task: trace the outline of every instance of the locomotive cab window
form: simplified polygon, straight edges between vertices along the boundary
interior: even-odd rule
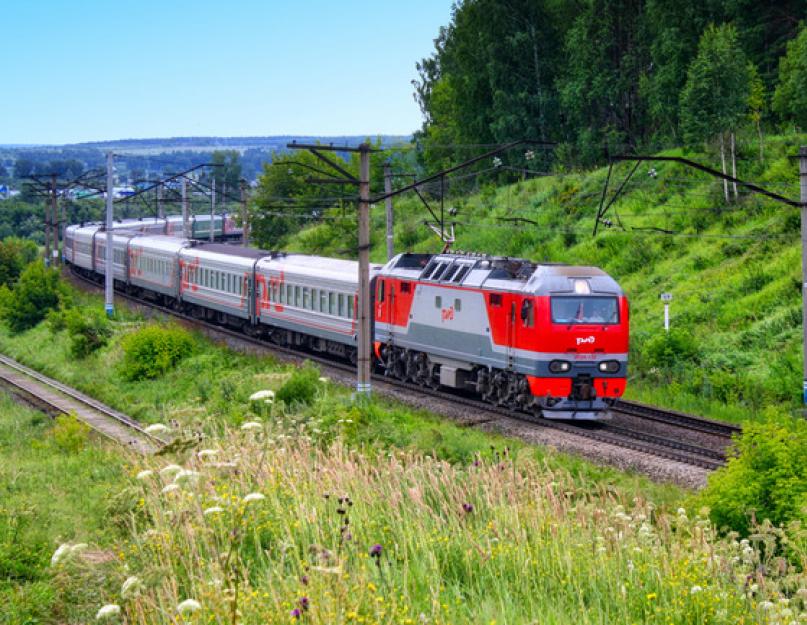
[[[616,297],[577,297],[557,296],[551,298],[551,314],[553,323],[570,324],[615,324],[619,323],[618,301]]]
[[[524,327],[532,327],[534,324],[534,305],[532,300],[525,299],[522,303],[520,314],[522,323]]]
[[[400,289],[401,293],[409,293],[411,290],[411,284],[408,282],[401,282]]]
[[[498,307],[502,305],[502,298],[500,294],[492,293],[489,296],[489,302],[491,306],[496,306]]]
[[[379,303],[383,303],[385,300],[385,280],[379,280],[378,285],[377,294],[377,298]]]

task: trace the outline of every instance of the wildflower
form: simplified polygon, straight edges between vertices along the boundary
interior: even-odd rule
[[[704,589],[701,586],[697,585],[693,585],[689,593],[693,595],[699,593]]]
[[[200,474],[198,472],[191,470],[183,469],[175,475],[174,481],[179,484],[184,483],[190,483],[195,482],[198,478]]]
[[[169,427],[163,424],[159,423],[155,423],[145,428],[144,432],[151,434],[166,433],[170,431]]]
[[[306,596],[302,596],[299,600],[298,602],[300,606],[300,607],[303,611],[307,611],[309,609],[310,605],[310,601],[308,597]]]
[[[215,514],[221,513],[225,510],[222,507],[218,506],[215,506],[208,508],[203,511],[203,516],[207,516]]]
[[[382,545],[378,544],[374,544],[369,551],[369,555],[374,558],[380,558],[380,557],[382,553],[383,549]]]
[[[467,502],[462,504],[462,508],[465,513],[468,514],[472,513],[474,511],[474,507],[473,504]]]
[[[123,583],[121,589],[121,597],[125,599],[135,596],[140,593],[142,586],[140,579],[135,576],[129,576]]]
[[[187,614],[195,612],[201,609],[201,604],[197,601],[193,599],[186,599],[177,605],[177,611],[181,614]]]
[[[298,608],[293,608],[290,613],[290,617],[294,619],[298,619],[301,617],[302,613],[300,609]]]
[[[651,601],[657,598],[657,597],[656,593],[651,592],[646,595],[646,599],[649,601]]]
[[[763,601],[759,603],[759,608],[764,611],[771,610],[774,606],[774,604],[770,601]]]
[[[330,381],[329,378],[323,376],[318,378],[320,383],[327,383]]]
[[[137,481],[138,480],[145,480],[151,477],[154,473],[152,470],[146,470],[140,471],[136,476]]]
[[[199,459],[203,459],[217,455],[220,451],[213,449],[204,449],[197,452],[197,456]]]
[[[308,576],[304,575],[303,575],[300,580],[303,585],[308,585],[309,581],[309,580]]]
[[[70,551],[71,555],[74,554],[78,553],[84,550],[89,546],[85,543],[79,543],[70,547]]]
[[[679,517],[686,518],[687,514],[686,510],[682,507],[679,507],[677,510],[677,514]]]
[[[250,401],[258,401],[263,400],[267,403],[272,403],[275,397],[275,393],[270,390],[263,390],[253,393],[249,398]]]
[[[98,611],[96,615],[96,620],[103,620],[120,615],[121,609],[119,605],[113,604],[108,604],[101,607]]]
[[[182,471],[182,467],[176,464],[169,464],[160,470],[160,475],[166,476],[170,476],[171,474],[175,474]]]
[[[56,550],[52,556],[51,561],[51,565],[55,566],[57,564],[67,555],[70,553],[71,545],[66,543],[59,546]]]
[[[263,425],[256,421],[249,421],[242,424],[241,429],[245,431],[258,430],[263,430]]]
[[[251,493],[245,496],[243,500],[244,503],[248,503],[254,501],[259,501],[265,499],[265,495],[255,492],[257,493]]]
[[[175,483],[173,483],[165,486],[161,491],[162,494],[167,494],[171,492],[175,491],[179,489],[179,485]]]

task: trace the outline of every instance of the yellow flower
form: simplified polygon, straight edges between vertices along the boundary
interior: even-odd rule
[[[657,596],[656,593],[650,593],[646,594],[646,599],[649,601],[655,600]]]
[[[369,582],[367,585],[367,589],[371,592],[376,592],[377,588],[375,584],[373,582]]]

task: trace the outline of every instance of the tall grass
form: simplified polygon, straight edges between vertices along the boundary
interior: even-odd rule
[[[775,530],[763,528],[748,541],[721,540],[708,521],[683,511],[661,511],[650,501],[607,486],[584,488],[564,470],[550,470],[526,453],[454,466],[413,452],[392,451],[367,456],[338,442],[320,446],[315,435],[287,439],[274,421],[262,429],[231,432],[189,458],[181,467],[158,461],[144,463],[131,486],[131,534],[122,552],[118,577],[136,576],[141,592],[123,599],[118,592],[98,597],[98,602],[120,604],[127,623],[146,625],[177,622],[245,624],[273,622],[342,623],[677,623],[795,622],[804,612],[807,577],[782,559]],[[794,529],[790,535],[790,560],[804,565],[804,531]],[[201,607],[178,617],[178,606],[190,598]]]

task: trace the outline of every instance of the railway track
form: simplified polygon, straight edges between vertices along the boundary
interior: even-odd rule
[[[162,440],[145,431],[144,427],[137,421],[74,389],[27,367],[4,355],[0,355],[0,383],[22,399],[51,414],[74,414],[78,419],[103,436],[143,454],[154,453],[165,444]]]
[[[689,442],[682,441],[680,436],[663,436],[603,422],[579,422],[575,423],[542,419],[504,407],[492,405],[456,392],[433,389],[387,377],[381,374],[373,374],[373,380],[392,387],[430,396],[474,409],[478,413],[472,424],[477,425],[504,417],[529,422],[537,426],[558,430],[572,435],[647,454],[692,466],[712,470],[725,465],[726,456],[723,451]],[[187,315],[170,308],[123,293],[116,293],[124,299],[153,309],[216,333],[275,352],[298,358],[304,358],[330,368],[349,373],[355,372],[354,366],[313,353],[281,346],[247,335],[238,331]],[[682,430],[712,434],[724,439],[727,447],[730,443],[731,436],[741,430],[738,426],[623,400],[618,402],[612,410],[657,421]],[[100,289],[98,283],[72,272],[74,278]]]

